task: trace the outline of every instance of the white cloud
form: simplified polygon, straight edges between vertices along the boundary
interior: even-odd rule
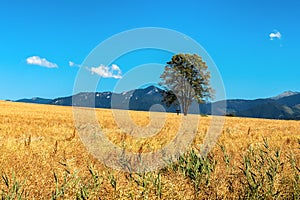
[[[119,71],[117,72],[121,71],[119,67],[117,65],[113,64],[111,68],[112,68],[113,71]]]
[[[82,66],[71,61],[69,61],[69,66],[72,67],[80,67]]]
[[[269,34],[270,40],[279,39],[281,39],[282,36],[280,32],[278,31],[274,31]]]
[[[69,61],[69,66],[71,67],[75,66],[75,63],[71,61]]]
[[[31,56],[33,57],[28,57],[26,60],[27,64],[32,65],[36,65],[49,68],[58,68],[58,65],[54,63],[50,62],[45,58],[41,58],[38,56]]]
[[[117,65],[113,64],[111,67],[107,66],[101,64],[100,66],[96,67],[91,67],[90,71],[94,74],[94,73],[104,78],[113,78],[118,79],[122,78],[122,73],[120,69]]]

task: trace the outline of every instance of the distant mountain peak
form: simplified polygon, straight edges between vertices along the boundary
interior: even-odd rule
[[[293,91],[287,90],[289,91],[286,91],[274,97],[271,97],[271,99],[277,100],[285,97],[292,96],[298,94],[300,94],[300,92]]]
[[[160,90],[164,90],[166,89],[162,86],[158,84],[152,83],[148,83],[150,84],[146,84],[138,88],[139,89],[154,90],[158,90],[156,89]]]
[[[15,101],[18,102],[32,103],[43,104],[50,104],[52,100],[53,99],[47,99],[38,97],[34,97],[30,99],[22,99]]]

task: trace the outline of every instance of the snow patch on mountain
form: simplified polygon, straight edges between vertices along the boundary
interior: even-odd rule
[[[271,99],[277,100],[282,98],[295,95],[300,93],[300,92],[290,91],[286,91],[274,97],[271,97]]]

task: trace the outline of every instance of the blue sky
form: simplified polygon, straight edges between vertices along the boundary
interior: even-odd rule
[[[299,79],[300,75],[300,11],[300,2],[296,0],[281,1],[277,0],[249,0],[207,1],[197,0],[175,1],[141,0],[81,1],[77,0],[71,1],[56,0],[48,1],[1,0],[0,5],[0,99],[12,99],[38,97],[51,98],[71,95],[79,69],[77,65],[81,65],[92,50],[100,43],[110,37],[123,31],[135,28],[150,27],[161,27],[175,30],[187,35],[195,40],[205,48],[216,64],[222,77],[226,91],[227,98],[241,98],[252,99],[273,96],[287,90],[300,91]],[[122,80],[117,78],[123,76],[137,65],[145,63],[159,63],[163,64],[171,58],[170,53],[153,51],[144,51],[121,56],[115,63],[119,69],[108,66],[94,66],[94,76],[104,76],[99,83],[97,90],[102,91],[113,90],[116,83]],[[71,67],[69,61],[75,63]]]

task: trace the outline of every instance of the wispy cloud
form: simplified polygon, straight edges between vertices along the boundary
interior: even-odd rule
[[[71,61],[69,61],[69,65],[70,67],[74,67],[75,65],[75,63]]]
[[[281,39],[282,36],[280,32],[276,30],[274,31],[269,34],[270,40],[279,39]]]
[[[72,61],[69,61],[69,66],[72,67],[81,67],[81,65],[77,64]]]
[[[121,79],[122,77],[122,72],[120,68],[116,65],[114,64],[111,66],[106,66],[101,64],[100,66],[96,67],[91,67],[89,70],[94,74],[96,74],[104,78],[110,78]]]
[[[42,67],[51,68],[58,68],[58,65],[55,63],[53,63],[49,61],[45,58],[41,58],[38,56],[31,56],[33,57],[28,57],[26,60],[27,64],[32,65],[37,65]]]

